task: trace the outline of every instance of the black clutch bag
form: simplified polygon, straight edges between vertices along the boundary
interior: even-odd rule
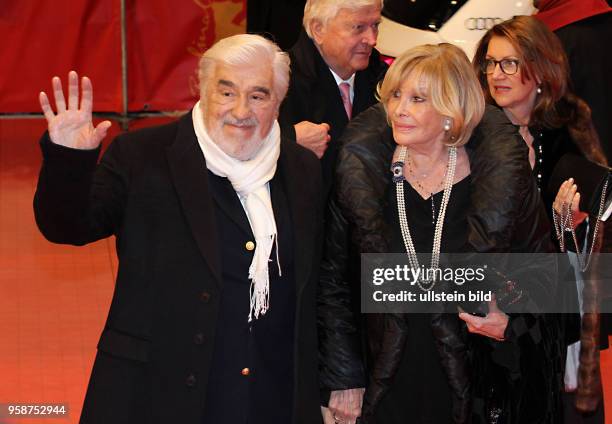
[[[566,154],[558,161],[553,170],[547,189],[551,199],[555,198],[562,183],[569,178],[573,178],[580,194],[580,210],[586,212],[595,217],[599,217],[602,199],[602,195],[605,203],[602,211],[603,215],[608,210],[612,200],[609,195],[612,190],[612,180],[610,182],[611,168],[594,163],[581,156],[573,154]],[[603,192],[606,186],[605,193]]]

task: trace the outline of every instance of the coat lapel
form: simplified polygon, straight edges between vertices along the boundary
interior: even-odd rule
[[[227,216],[237,224],[249,237],[254,238],[247,215],[237,195],[228,179],[216,176],[209,172],[209,188],[212,196],[215,202]]]
[[[221,284],[221,264],[218,252],[218,237],[215,227],[215,214],[209,184],[205,159],[199,146],[193,127],[191,113],[189,113],[179,121],[179,127],[175,141],[167,150],[167,157],[170,171],[176,191],[183,209],[184,213],[200,251],[218,284]]]
[[[370,58],[369,64],[367,68],[356,73],[355,80],[353,108],[353,116],[357,115],[376,103],[376,89],[378,82],[383,80],[387,67],[381,60],[379,53],[374,49]]]
[[[316,85],[312,92],[313,99],[312,104],[314,105],[313,118],[314,122],[318,123],[325,122],[332,126],[332,132],[335,132],[335,126],[341,126],[342,128],[347,124],[348,120],[339,89],[333,76],[330,69],[312,42],[310,40],[312,50],[313,50],[316,74],[313,80]]]
[[[323,60],[321,58],[322,65],[320,69],[321,74],[320,91],[319,93],[323,96],[322,103],[327,109],[326,117],[320,122],[325,122],[325,118],[332,119],[332,122],[326,122],[334,127],[334,125],[344,128],[348,122],[348,117],[346,113],[339,88],[331,72]],[[333,132],[336,128],[331,128]]]
[[[371,98],[373,97],[373,92],[374,88],[366,73],[367,72],[357,72],[355,76],[354,92],[353,111],[353,115],[357,115],[365,109],[372,104]]]

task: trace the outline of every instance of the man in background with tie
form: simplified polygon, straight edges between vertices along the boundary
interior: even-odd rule
[[[296,142],[311,150],[321,159],[325,192],[329,193],[332,184],[333,172],[338,150],[338,141],[349,120],[376,102],[375,93],[376,86],[387,68],[374,48],[377,40],[382,4],[381,0],[308,0],[304,10],[303,29],[294,47],[290,50],[291,64],[291,78],[289,92],[281,107],[279,120],[284,129],[295,130]]]

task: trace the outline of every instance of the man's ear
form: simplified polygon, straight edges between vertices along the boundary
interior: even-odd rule
[[[318,45],[322,44],[323,40],[326,30],[325,25],[320,20],[316,19],[311,22],[310,30],[313,37],[314,42]]]

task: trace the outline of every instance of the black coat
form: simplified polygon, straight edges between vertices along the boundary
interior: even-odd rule
[[[359,329],[348,306],[351,291],[359,284],[347,280],[347,252],[352,244],[361,252],[376,253],[388,252],[389,229],[382,214],[391,176],[389,169],[395,145],[381,104],[363,113],[345,130],[336,176],[336,184],[330,205],[321,280],[321,295],[334,294],[336,302],[322,309],[321,345],[322,385],[332,389],[364,387],[366,378],[358,337]],[[469,250],[476,252],[552,252],[548,222],[532,176],[527,157],[527,148],[501,110],[488,106],[483,120],[476,129],[467,147],[471,170],[471,208],[467,213]],[[514,315],[510,319],[504,344],[494,343],[492,348],[522,353],[519,366],[523,373],[518,381],[512,382],[513,393],[505,409],[512,423],[553,422],[560,392],[562,360],[555,324],[545,317]],[[371,363],[369,367],[363,413],[367,417],[371,414],[391,383],[399,363],[406,338],[401,314],[369,315],[367,319],[367,339]],[[457,424],[470,421],[473,397],[485,396],[484,389],[487,383],[478,384],[470,369],[469,346],[454,321],[443,316],[432,319],[432,329],[453,396],[453,419]],[[530,269],[526,264],[523,275],[537,273],[541,285],[528,288],[534,299],[554,298],[556,282],[539,268]],[[544,391],[535,398],[529,386]],[[478,364],[481,370],[484,361],[491,362],[484,354]],[[543,421],[525,419],[532,413]]]
[[[334,168],[338,153],[339,139],[349,121],[345,111],[339,89],[331,72],[311,39],[307,35],[303,29],[297,42],[289,52],[291,60],[291,76],[288,94],[281,106],[279,120],[284,130],[288,132],[293,130],[293,125],[303,121],[308,121],[319,124],[326,123],[330,125],[330,133],[331,138],[326,151],[321,160],[324,184],[327,192],[331,186]],[[354,95],[352,111],[353,118],[376,102],[375,93],[377,84],[384,76],[387,66],[381,59],[377,51],[373,49],[368,67],[361,71],[356,72],[354,86]]]
[[[100,340],[81,420],[86,423],[202,423],[208,414],[206,399],[220,399],[210,396],[209,376],[222,375],[218,368],[240,363],[246,352],[236,352],[236,357],[214,359],[219,346],[231,346],[220,336],[237,337],[223,331],[233,326],[226,318],[240,316],[246,321],[249,307],[233,310],[231,295],[236,280],[234,267],[241,270],[251,253],[244,248],[250,232],[226,225],[233,219],[231,209],[238,217],[234,224],[245,218],[235,198],[229,197],[230,213],[222,217],[223,182],[213,182],[209,174],[189,114],[176,122],[119,136],[107,149],[100,164],[96,166],[99,150],[75,150],[52,144],[46,135],[42,141],[43,163],[35,199],[35,214],[40,230],[52,242],[80,245],[115,235],[119,264],[116,286],[107,321]],[[289,380],[294,404],[287,406],[293,423],[309,424],[320,421],[315,298],[317,289],[321,231],[319,164],[314,155],[287,139],[283,139],[277,172],[271,183],[273,207],[281,225],[289,225],[290,239],[280,239],[282,266],[283,248],[294,258],[288,274],[293,271],[294,292],[288,292],[286,298],[294,300],[288,312],[295,321],[288,353],[293,373]],[[284,195],[285,210],[281,211],[276,200],[279,187]],[[236,398],[226,408],[243,408],[244,399]],[[314,183],[305,185],[300,183],[304,175],[310,175]],[[244,297],[249,297],[245,274]],[[236,380],[241,378],[241,369],[235,369]],[[273,289],[270,312],[275,309]]]

